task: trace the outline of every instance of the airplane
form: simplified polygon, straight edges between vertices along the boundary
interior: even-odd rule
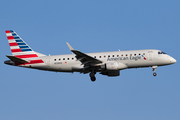
[[[110,77],[119,76],[120,74],[120,70],[128,69],[133,68],[152,67],[153,72],[153,76],[155,76],[158,74],[154,71],[156,70],[158,66],[162,66],[169,65],[177,62],[176,61],[173,57],[172,57],[165,53],[159,50],[154,49],[134,50],[122,51],[106,52],[88,53],[84,53],[78,50],[73,49],[73,48],[68,42],[67,44],[69,48],[74,54],[57,55],[47,56],[43,54],[33,51],[29,45],[13,30],[5,30],[6,33],[12,54],[13,55],[5,55],[11,60],[4,61],[4,63],[10,65],[15,66],[35,69],[48,71],[61,72],[68,72],[72,73],[74,72],[78,72],[86,74],[89,73],[90,78],[93,83],[96,79],[95,74],[98,72],[103,75],[109,76]]]

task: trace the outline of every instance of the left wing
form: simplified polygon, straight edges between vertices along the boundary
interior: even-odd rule
[[[83,64],[86,66],[89,65],[91,65],[103,63],[103,62],[88,55],[77,50],[74,50],[70,44],[68,42],[67,44],[69,48],[76,56],[77,60],[78,60]]]

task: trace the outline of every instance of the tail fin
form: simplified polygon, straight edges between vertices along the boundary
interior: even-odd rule
[[[10,47],[12,53],[15,57],[22,58],[33,58],[37,57],[46,56],[46,55],[41,54],[34,51],[28,46],[28,44],[23,41],[23,40],[15,31],[11,30],[7,30],[5,31],[7,36],[7,37]]]

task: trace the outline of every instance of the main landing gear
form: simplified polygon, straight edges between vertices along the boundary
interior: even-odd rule
[[[157,66],[152,66],[153,72],[153,76],[156,76],[158,74],[154,71],[157,69]]]
[[[91,81],[94,82],[96,79],[95,75],[96,73],[93,69],[89,75],[91,77]]]

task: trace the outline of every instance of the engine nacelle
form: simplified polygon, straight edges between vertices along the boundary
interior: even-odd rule
[[[117,62],[110,62],[108,63],[107,63],[101,66],[102,69],[116,71],[117,70],[121,70],[127,68],[127,66],[125,64]]]
[[[100,74],[109,76],[110,77],[119,76],[120,75],[120,71],[118,70],[112,70],[114,71],[109,71],[101,72]]]
[[[118,70],[119,66],[117,62],[111,62],[113,63],[108,63],[104,64],[106,65],[106,70]]]

